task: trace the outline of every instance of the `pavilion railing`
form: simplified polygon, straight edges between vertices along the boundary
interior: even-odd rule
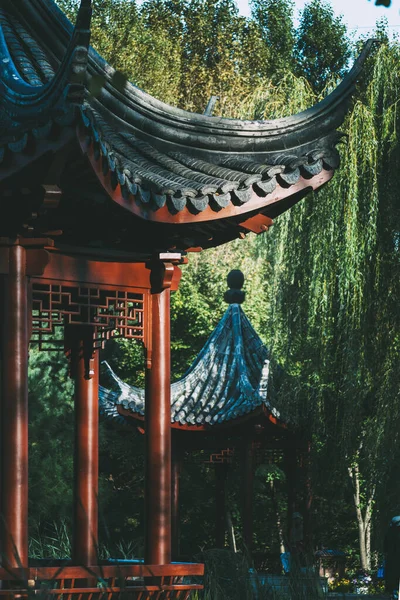
[[[190,579],[202,577],[204,573],[204,565],[193,563],[175,563],[166,565],[112,565],[84,567],[74,566],[46,567],[30,567],[26,569],[0,569],[0,581],[9,589],[0,589],[0,597],[16,600],[22,600],[35,597],[42,600],[169,600],[188,600],[193,591],[203,589],[203,585],[199,583],[190,583]]]

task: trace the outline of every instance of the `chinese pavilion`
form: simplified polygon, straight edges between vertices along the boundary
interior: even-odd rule
[[[273,121],[242,121],[189,113],[158,101],[129,83],[122,89],[113,69],[90,47],[91,1],[82,0],[74,27],[52,0],[2,0],[0,11],[0,194],[2,210],[0,225],[1,321],[1,541],[2,563],[0,579],[26,591],[26,580],[58,580],[61,587],[77,594],[101,594],[92,577],[108,582],[110,595],[120,592],[118,581],[140,575],[146,578],[142,587],[129,587],[132,598],[161,597],[186,598],[192,586],[180,584],[182,575],[202,574],[202,565],[171,564],[171,438],[169,297],[179,284],[179,266],[188,250],[215,246],[249,233],[266,231],[274,218],[329,181],[340,162],[336,146],[341,137],[339,131],[368,51],[369,43],[343,82],[324,101],[297,115]],[[107,566],[101,571],[97,563],[98,381],[98,348],[113,334],[142,340],[146,351],[146,523],[144,564],[126,567]],[[72,565],[61,570],[28,566],[28,347],[32,341],[47,349],[60,341],[59,328],[75,385],[75,440],[74,533]],[[89,92],[100,78],[103,84],[98,96]],[[18,593],[3,589],[0,594]]]
[[[215,547],[224,547],[226,526],[225,503],[225,483],[228,467],[237,453],[240,457],[243,498],[242,513],[243,539],[247,552],[251,554],[253,533],[253,482],[256,463],[274,461],[278,454],[283,454],[283,466],[286,475],[288,508],[286,540],[287,548],[291,537],[292,517],[296,507],[304,513],[306,526],[309,525],[308,512],[308,490],[303,490],[301,501],[298,495],[299,463],[305,463],[308,450],[308,440],[303,438],[299,429],[272,405],[270,365],[269,353],[241,308],[246,294],[241,290],[245,279],[240,271],[232,271],[228,276],[229,290],[224,294],[229,306],[196,359],[181,379],[171,385],[172,471],[172,545],[174,558],[179,558],[179,484],[184,452],[206,450],[205,462],[214,465],[216,480],[215,490],[216,512]],[[144,432],[145,408],[145,390],[126,383],[105,363],[110,388],[99,386],[100,411],[106,418],[135,425],[140,432]]]

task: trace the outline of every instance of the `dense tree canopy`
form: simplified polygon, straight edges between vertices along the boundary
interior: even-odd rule
[[[294,5],[292,0],[253,0],[251,3],[252,15],[253,19],[259,26],[263,41],[269,52],[269,60],[265,66],[266,70],[265,75],[275,80],[283,75],[281,74],[293,69],[294,63],[293,51],[295,36],[293,21]]]
[[[332,77],[337,78],[342,76],[347,65],[350,54],[349,44],[346,38],[346,28],[341,17],[335,17],[332,6],[326,0],[311,0],[305,7],[302,13],[300,25],[296,40],[297,74],[303,75],[316,91],[321,91]]]
[[[117,69],[141,88],[167,102],[192,111],[203,112],[211,95],[219,96],[216,112],[223,116],[243,116],[243,108],[256,93],[267,89],[271,81],[275,83],[292,71],[299,77],[304,76],[319,93],[330,77],[340,77],[347,65],[350,54],[345,27],[340,17],[334,17],[331,6],[324,0],[312,0],[305,6],[298,32],[294,31],[293,20],[294,9],[292,0],[252,0],[252,18],[240,17],[234,0],[148,0],[137,6],[133,0],[95,0],[93,4],[94,14],[92,41],[95,48]],[[78,0],[58,0],[59,4],[73,20]],[[254,109],[252,100],[249,105]]]

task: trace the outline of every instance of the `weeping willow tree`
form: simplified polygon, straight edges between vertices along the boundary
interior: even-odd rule
[[[278,219],[271,233],[257,241],[259,253],[269,261],[270,271],[266,285],[271,307],[268,317],[271,347],[275,360],[281,364],[288,376],[279,396],[283,410],[304,427],[314,439],[314,477],[320,496],[334,487],[339,498],[346,476],[352,490],[360,547],[362,568],[371,568],[371,536],[374,525],[377,535],[390,512],[399,513],[398,484],[392,477],[399,456],[400,394],[399,358],[400,354],[400,146],[397,134],[400,124],[399,110],[400,92],[400,51],[398,45],[383,45],[371,60],[370,84],[359,90],[354,107],[343,128],[347,135],[341,152],[342,162],[341,170],[327,187],[307,199]],[[298,97],[300,109],[305,99],[304,95]]]

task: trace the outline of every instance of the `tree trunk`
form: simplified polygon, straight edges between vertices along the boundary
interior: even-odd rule
[[[373,486],[372,491],[371,489],[371,494],[368,500],[365,515],[365,542],[366,546],[367,568],[369,571],[372,567],[371,546],[371,541],[372,519],[372,509],[376,490],[376,486]]]
[[[365,530],[363,522],[359,517],[359,511],[357,510],[358,527],[359,533],[360,558],[361,568],[365,571],[367,568],[367,556],[365,534]]]
[[[352,485],[353,491],[353,498],[355,507],[359,533],[360,559],[362,569],[367,570],[371,570],[371,534],[372,512],[373,503],[376,489],[374,485],[370,492],[363,515],[361,504],[360,489],[360,472],[358,463],[354,462],[352,466],[348,468],[348,471]]]
[[[228,509],[226,512],[226,520],[228,533],[228,537],[229,545],[231,549],[234,553],[237,553],[237,548],[235,534],[232,520],[230,511]]]
[[[367,569],[371,571],[371,519],[366,526],[365,537],[366,551],[367,563]]]

